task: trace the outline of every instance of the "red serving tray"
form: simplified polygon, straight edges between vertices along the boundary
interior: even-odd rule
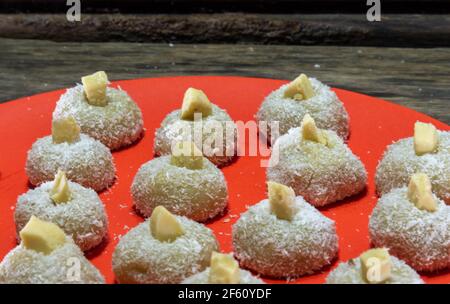
[[[251,121],[259,106],[266,95],[286,82],[282,80],[234,77],[194,76],[140,79],[113,82],[112,86],[118,86],[127,91],[142,109],[145,123],[145,135],[139,143],[129,148],[113,153],[117,169],[117,179],[113,187],[101,194],[110,220],[108,240],[86,255],[101,270],[109,284],[115,282],[111,264],[112,253],[120,237],[144,219],[134,213],[130,190],[132,180],[141,165],[153,158],[153,148],[154,131],[169,112],[180,107],[184,92],[189,87],[201,88],[215,104],[227,110],[234,120]],[[418,120],[432,123],[439,129],[450,130],[449,125],[407,108],[372,97],[340,89],[334,89],[345,105],[351,119],[351,134],[348,144],[355,154],[359,156],[365,165],[369,175],[367,191],[357,196],[321,209],[324,215],[336,221],[339,238],[339,257],[331,266],[314,275],[298,278],[291,283],[323,283],[329,271],[340,262],[357,256],[370,246],[368,236],[368,218],[377,200],[374,184],[374,176],[376,165],[387,145],[400,138],[412,136],[414,122]],[[29,189],[28,181],[24,168],[27,152],[36,139],[50,134],[52,113],[56,102],[64,90],[58,90],[12,101],[0,105],[0,213],[0,259],[16,246],[15,229],[13,214],[17,197]],[[266,197],[265,169],[260,166],[260,157],[240,157],[235,163],[223,169],[229,188],[229,210],[225,215],[207,224],[215,233],[224,252],[231,252],[231,227],[238,215],[246,210],[246,206],[255,204]],[[450,283],[450,270],[443,273],[422,275],[426,283]],[[287,283],[283,280],[265,280],[271,283]]]

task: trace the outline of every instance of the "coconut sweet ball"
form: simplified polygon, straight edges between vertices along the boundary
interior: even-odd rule
[[[232,227],[232,232],[234,252],[241,265],[262,275],[278,278],[291,278],[314,273],[331,263],[338,253],[338,237],[336,233],[334,221],[324,216],[300,196],[295,197],[293,189],[280,184],[269,182],[269,198],[249,208]]]
[[[105,189],[113,184],[115,177],[115,167],[110,150],[100,142],[84,134],[80,134],[80,129],[75,120],[71,116],[63,119],[53,121],[52,130],[52,135],[38,139],[32,146],[31,150],[29,150],[26,165],[26,170],[30,183],[34,185],[39,185],[45,182],[53,180],[56,173],[60,170],[64,171],[69,179],[74,182],[98,191]]]
[[[408,187],[396,188],[385,194],[380,198],[370,218],[369,227],[370,239],[375,246],[389,248],[391,254],[401,259],[418,271],[435,271],[448,269],[450,265],[450,207],[432,193],[430,179],[424,173],[417,173],[412,176]]]
[[[119,88],[119,89],[108,87],[108,79],[105,72],[101,71],[81,78],[83,85],[78,85],[73,88],[69,89],[60,97],[53,114],[53,119],[60,119],[69,116],[73,116],[81,128],[82,132],[101,142],[112,150],[115,150],[129,145],[135,142],[141,137],[143,130],[143,120],[141,111],[137,105],[126,92]]]
[[[409,266],[404,262],[393,256],[390,256],[388,251],[384,248],[378,248],[374,249],[371,249],[362,254],[359,258],[351,259],[347,262],[341,263],[332,271],[331,271],[326,280],[326,284],[422,284],[424,283],[418,274]]]
[[[210,267],[199,273],[193,275],[182,282],[184,284],[265,284],[262,280],[254,276],[248,271],[240,269],[237,261],[229,254],[224,254],[213,252],[211,258],[211,262]]]
[[[28,222],[33,215],[43,220],[57,224],[67,235],[71,236],[76,244],[84,251],[88,250],[100,244],[106,235],[107,231],[108,221],[103,204],[96,192],[91,189],[82,186],[76,183],[68,181],[64,172],[59,171],[54,181],[45,183],[38,187],[20,196],[15,209],[14,217],[18,234]]]
[[[420,122],[416,122],[414,129],[414,137],[402,139],[394,143],[388,147],[378,165],[375,176],[377,191],[379,195],[387,193],[393,189],[407,185],[410,177],[414,173],[421,172],[427,174],[431,180],[433,188],[433,192],[441,199],[450,205],[450,132],[446,131],[438,131],[433,125]]]
[[[218,168],[202,155],[192,142],[183,142],[176,144],[172,156],[162,156],[146,163],[140,168],[132,184],[131,191],[136,208],[143,216],[148,217],[158,205],[164,206],[173,214],[184,216],[196,221],[205,221],[223,212],[227,205],[228,197],[227,185],[223,174]]]
[[[131,230],[121,238],[113,254],[112,266],[118,283],[161,284],[178,284],[187,277],[204,270],[209,264],[212,252],[218,250],[218,242],[210,229],[185,217],[173,215],[162,206],[158,206],[153,212],[150,218]]]
[[[192,88],[189,88],[185,93],[183,101],[182,108],[174,111],[168,114],[155,134],[154,153],[158,156],[171,154],[172,145],[177,142],[186,141],[193,141],[200,149],[205,157],[217,166],[222,167],[227,165],[232,162],[236,155],[236,126],[226,111],[211,103],[203,91]]]
[[[303,119],[301,127],[292,129],[286,134],[282,136],[275,142],[267,171],[267,179],[292,187],[297,195],[301,195],[305,200],[315,206],[323,206],[345,198],[358,193],[366,187],[367,174],[363,164],[360,160],[333,131],[318,129],[313,119],[307,114]]]
[[[349,117],[342,103],[334,92],[327,86],[316,79],[312,78],[308,78],[305,74],[302,74],[290,83],[284,85],[272,92],[266,97],[256,115],[256,120],[261,121],[270,122],[279,121],[279,134],[282,135],[288,132],[289,129],[297,127],[301,122],[305,114],[309,114],[315,118],[319,128],[335,131],[344,140],[349,136]],[[266,137],[270,140],[270,128]]]
[[[21,244],[9,252],[0,264],[0,284],[101,284],[105,282],[103,277],[99,271],[84,257],[83,253],[70,237],[65,235],[63,231],[56,225],[52,223],[43,221],[33,216],[21,231],[20,236],[22,240]]]

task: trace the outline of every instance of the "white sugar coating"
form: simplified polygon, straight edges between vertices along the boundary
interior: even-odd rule
[[[182,282],[182,284],[210,284],[209,279],[210,267],[208,267],[208,268],[201,272],[193,275],[189,277]],[[240,272],[240,280],[239,284],[265,284],[262,280],[252,275],[249,271],[241,269]]]
[[[137,210],[146,217],[150,216],[154,208],[161,205],[174,214],[185,216],[196,221],[205,221],[221,213],[227,207],[228,196],[227,185],[223,173],[213,164],[205,158],[203,160],[204,168],[193,170],[182,167],[178,167],[170,164],[171,156],[162,156],[146,163],[140,168],[134,179],[131,189],[132,196]]]
[[[405,138],[389,145],[377,167],[375,179],[378,194],[381,195],[388,192],[392,189],[401,187],[408,184],[412,174],[420,172],[427,174],[430,179],[434,193],[448,204],[450,204],[450,131],[438,131],[439,137],[439,145],[436,153],[428,153],[418,157],[415,153],[413,138]]]
[[[326,284],[368,284],[362,277],[361,262],[359,258],[354,258],[344,263],[340,263],[333,271],[331,271],[326,280]],[[413,269],[404,262],[395,257],[391,256],[392,267],[391,270],[391,277],[383,283],[386,284],[424,284],[423,280],[420,277]]]
[[[274,146],[267,170],[267,180],[277,182],[292,187],[297,195],[301,195],[307,201],[315,206],[322,206],[345,198],[358,193],[365,188],[367,180],[367,174],[363,164],[360,160],[333,131],[326,131],[329,143],[329,146],[303,139],[301,135],[301,127],[292,129],[286,134],[279,137]]]
[[[157,284],[174,284],[179,283],[187,277],[198,272],[202,271],[209,266],[211,255],[213,251],[218,251],[218,242],[210,229],[185,217],[177,216],[186,233],[171,242],[162,242],[154,238],[150,230],[150,218],[132,229],[126,234],[122,236],[113,254],[112,264],[116,279],[120,283]]]
[[[305,114],[310,114],[314,119],[319,128],[333,130],[343,139],[347,138],[349,134],[349,117],[342,103],[334,92],[326,85],[314,78],[309,78],[315,94],[316,95],[306,100],[296,100],[289,98],[283,96],[288,84],[283,85],[279,88],[268,95],[263,102],[255,117],[257,121],[264,121],[268,122],[279,121],[279,134],[282,135],[288,132],[292,128],[299,127]],[[270,140],[270,130],[267,135]]]
[[[90,105],[87,101],[82,84],[78,85],[73,88],[68,89],[60,98],[53,113],[53,119],[60,119],[68,116],[72,116],[76,120],[80,127],[82,132],[98,140],[113,150],[130,145],[141,137],[143,129],[143,120],[141,111],[137,105],[124,90],[109,87],[106,89],[107,105],[103,107]]]
[[[112,155],[108,148],[98,141],[84,134],[80,134],[80,140],[73,143],[66,143],[54,144],[52,140],[52,136],[48,136],[38,139],[32,146],[28,153],[26,165],[26,171],[30,181],[35,186],[54,179],[55,175],[59,169],[66,173],[67,178],[86,187],[92,188],[96,191],[100,191],[112,185],[115,178],[115,168]]]
[[[431,212],[419,209],[411,202],[407,199],[407,187],[397,188],[382,196],[374,209],[369,222],[369,233],[372,243],[377,247],[388,247],[390,254],[394,255],[403,260],[416,270],[421,271],[433,271],[447,269],[450,265],[450,206],[448,206],[441,200],[437,199],[438,207],[435,212]]]
[[[71,193],[71,200],[65,203],[55,204],[50,197],[50,192],[53,187],[54,181],[44,183],[44,184],[19,196],[14,215],[17,233],[19,233],[33,215],[42,220],[55,223],[68,235],[72,237],[77,245],[84,251],[91,249],[101,243],[107,233],[108,221],[103,204],[96,192],[91,189],[82,187],[81,185],[69,181],[69,186]]]
[[[21,244],[8,253],[0,264],[0,284],[99,284],[104,284],[105,281],[101,273],[84,257],[83,252],[74,243],[70,237],[67,237],[65,244],[57,248],[47,256],[34,250],[27,249]],[[79,268],[79,277],[76,276]]]
[[[241,265],[262,275],[279,278],[291,278],[314,273],[332,262],[337,253],[338,247],[338,237],[336,233],[334,221],[324,216],[312,206],[305,201],[302,197],[298,196],[295,202],[297,212],[291,221],[278,219],[271,211],[268,200],[264,200],[248,209],[232,227],[234,252]]]
[[[202,140],[203,152],[208,159],[217,166],[222,167],[227,165],[232,162],[236,154],[236,148],[237,130],[232,120],[226,111],[213,104],[212,105],[212,114],[202,119],[201,123],[188,120],[184,120],[180,118],[181,110],[175,110],[167,115],[161,124],[160,128],[157,129],[155,134],[154,151],[155,155],[167,155],[171,154],[171,147],[173,142],[190,141],[195,141],[195,134],[202,134]],[[207,153],[204,148],[213,149]],[[219,125],[222,130],[217,130]],[[183,131],[187,128],[187,131]]]

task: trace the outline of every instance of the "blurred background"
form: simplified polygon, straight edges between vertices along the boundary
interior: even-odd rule
[[[450,0],[381,0],[381,21],[368,22],[367,11],[378,1],[354,0],[115,0],[0,0],[0,102],[72,85],[84,75],[99,70],[106,70],[112,80],[173,75],[229,75],[291,79],[302,73],[318,78],[329,85],[387,99],[425,113],[450,124]],[[66,14],[76,3],[81,2],[79,21],[70,21]]]

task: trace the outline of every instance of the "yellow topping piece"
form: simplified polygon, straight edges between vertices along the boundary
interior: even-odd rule
[[[415,153],[419,156],[428,153],[432,153],[436,151],[438,147],[439,138],[437,130],[434,125],[428,123],[416,122],[414,126],[414,145]]]
[[[228,254],[224,254],[213,252],[211,258],[211,262],[209,276],[209,283],[214,284],[236,284],[240,283],[240,271],[238,263],[232,256]]]
[[[309,79],[305,74],[302,74],[299,76],[288,85],[284,93],[284,97],[287,98],[292,98],[297,100],[301,100],[308,99],[314,96],[314,91],[312,87],[311,83]]]
[[[52,200],[55,204],[65,203],[71,200],[71,191],[69,187],[69,185],[65,172],[58,170],[58,172],[55,177],[53,187],[50,192],[50,196]]]
[[[290,221],[295,215],[297,211],[295,204],[295,193],[293,189],[287,186],[275,182],[267,182],[268,186],[268,190],[269,202],[271,210],[279,219],[288,220]]]
[[[303,119],[301,124],[302,128],[302,136],[304,140],[314,141],[315,142],[320,143],[324,145],[327,145],[327,138],[326,133],[318,128],[317,127],[313,118],[308,114],[306,114]]]
[[[65,233],[56,225],[50,222],[43,221],[34,216],[33,215],[25,226],[20,232],[20,237],[25,248],[39,252],[47,255],[54,251],[57,248],[61,246],[65,243],[66,239]]]
[[[377,248],[375,249],[371,249],[365,252],[360,256],[361,268],[363,278],[367,283],[374,284],[383,283],[391,277],[391,271],[392,265],[390,256],[387,249],[383,248]]]
[[[175,143],[172,147],[172,153],[170,163],[175,166],[188,168],[193,170],[198,169],[203,169],[203,155],[202,153],[193,142],[186,141],[184,142],[179,142]]]
[[[212,105],[205,93],[201,90],[196,89],[190,88],[186,90],[183,101],[181,112],[181,119],[190,120],[194,120],[194,113],[201,113],[203,118],[208,116],[212,114]]]
[[[66,142],[71,143],[79,140],[80,136],[80,128],[76,121],[73,117],[69,116],[61,119],[53,120],[52,125],[52,139],[55,144]]]
[[[153,236],[157,239],[162,242],[172,242],[177,238],[185,233],[184,229],[176,217],[172,214],[165,208],[162,206],[157,206],[154,210],[150,218],[150,229]]]
[[[432,212],[437,210],[437,203],[432,193],[432,186],[430,180],[426,174],[422,173],[417,173],[412,175],[408,187],[408,199],[418,208],[422,210],[426,210]]]
[[[89,104],[95,106],[107,106],[106,88],[108,84],[108,79],[107,74],[103,71],[99,71],[95,73],[81,78],[85,93]]]

